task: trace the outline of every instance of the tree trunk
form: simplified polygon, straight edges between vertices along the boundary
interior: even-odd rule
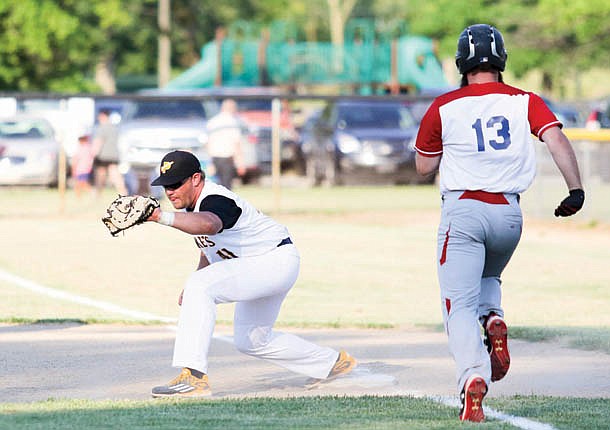
[[[328,0],[329,12],[330,29],[331,41],[334,46],[343,46],[344,40],[344,28],[345,20],[343,16],[340,4],[340,0]]]
[[[553,87],[553,79],[552,75],[548,72],[544,71],[542,77],[542,86],[545,93],[550,94],[552,93]]]
[[[357,0],[327,0],[329,8],[329,14],[330,28],[331,42],[335,48],[334,68],[335,72],[340,73],[343,71],[343,57],[344,35],[345,24]]]
[[[99,61],[96,66],[95,71],[95,80],[96,84],[100,87],[103,94],[109,94],[111,95],[116,93],[116,82],[112,70],[111,63],[111,59],[106,58]]]

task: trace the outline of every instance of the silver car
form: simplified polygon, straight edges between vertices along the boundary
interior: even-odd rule
[[[7,118],[0,118],[0,185],[33,185],[54,186],[58,185],[58,161],[60,149],[60,145],[56,138],[50,122],[40,117],[21,115]]]
[[[123,114],[123,118],[119,126],[119,147],[123,169],[130,169],[140,179],[140,183],[145,183],[156,174],[161,160],[165,154],[173,150],[186,150],[194,153],[200,160],[204,169],[211,162],[205,150],[207,139],[205,126],[208,119],[218,111],[218,104],[214,101],[202,101],[191,99],[169,99],[165,100],[151,99],[133,100],[126,106]]]

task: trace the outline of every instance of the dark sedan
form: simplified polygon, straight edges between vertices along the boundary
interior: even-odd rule
[[[309,125],[310,131],[301,146],[306,158],[307,174],[313,184],[318,185],[325,183],[332,185],[352,183],[417,183],[419,179],[415,172],[413,142],[417,132],[418,124],[409,110],[401,102],[373,100],[338,100],[329,103]]]

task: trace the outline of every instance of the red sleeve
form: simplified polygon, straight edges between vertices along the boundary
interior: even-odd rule
[[[443,151],[442,142],[442,124],[436,99],[427,110],[420,124],[416,140],[415,149],[420,155],[428,157],[435,157],[441,155]]]
[[[543,133],[548,129],[554,126],[563,127],[562,123],[558,120],[552,111],[548,107],[542,99],[542,98],[535,94],[531,93],[529,95],[528,116],[528,120],[530,124],[531,132],[540,139]]]

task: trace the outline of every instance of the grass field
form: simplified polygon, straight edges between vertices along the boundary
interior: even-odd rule
[[[302,256],[301,276],[280,313],[280,326],[385,327],[440,326],[441,318],[435,269],[435,239],[438,220],[438,190],[432,186],[411,187],[363,187],[328,189],[283,188],[278,212],[270,189],[245,186],[238,192],[288,226]],[[70,192],[63,200],[53,191],[42,189],[0,188],[0,236],[2,240],[0,268],[48,287],[135,310],[170,317],[177,317],[177,297],[184,280],[197,263],[197,249],[185,234],[154,224],[139,226],[118,237],[111,238],[99,219],[114,196],[110,191],[99,200],[77,199]],[[525,219],[523,239],[503,277],[504,304],[512,335],[534,340],[558,339],[579,347],[610,353],[610,289],[606,288],[610,277],[610,225],[578,215],[571,219],[536,218],[542,202],[523,199]],[[0,404],[0,428],[427,428],[457,428],[455,409],[420,399],[402,398],[342,398],[187,402],[182,404],[162,402],[91,402],[55,400],[38,404]],[[610,415],[609,400],[530,398],[490,399],[487,405],[517,415],[549,423],[558,428],[606,428]],[[0,320],[5,322],[67,319],[112,321],[125,320],[124,316],[40,296],[0,280]],[[232,306],[219,307],[219,320],[230,323]],[[514,428],[493,420],[477,428]],[[554,206],[550,203],[545,213],[551,213]]]
[[[49,429],[74,429],[91,428],[100,422],[106,423],[104,428],[121,428],[140,429],[161,428],[184,429],[200,428],[211,429],[257,429],[320,428],[335,429],[344,428],[367,429],[371,428],[388,429],[430,429],[455,428],[455,416],[449,409],[421,399],[391,397],[387,398],[364,398],[359,399],[341,398],[292,399],[279,402],[267,399],[238,401],[208,402],[158,402],[153,405],[146,403],[102,403],[82,402],[76,411],[72,403],[41,405],[35,409],[25,406],[0,406],[0,412],[11,412],[7,419],[0,416],[0,424],[5,423],[7,428],[15,428],[24,423],[31,424],[37,422],[47,423],[53,422],[58,424],[47,427],[30,427]],[[512,428],[495,422],[482,425],[465,424],[462,428]],[[436,422],[431,427],[430,416],[436,417]]]
[[[281,196],[281,211],[273,216],[288,226],[302,256],[301,274],[280,315],[280,324],[339,326],[395,326],[436,325],[440,323],[440,307],[435,269],[436,231],[439,215],[437,190],[433,187],[408,187],[321,189],[283,189]],[[139,226],[117,237],[111,237],[100,220],[106,205],[113,197],[111,192],[97,201],[77,201],[71,193],[66,196],[62,214],[57,195],[47,190],[0,189],[0,199],[4,202],[0,218],[0,229],[3,245],[0,255],[0,268],[49,287],[157,315],[172,317],[177,315],[176,300],[185,279],[198,263],[197,250],[189,237],[177,231],[155,224]],[[610,257],[610,225],[601,223],[591,224],[579,218],[542,220],[530,217],[526,213],[523,238],[503,277],[504,302],[506,314],[512,325],[560,330],[571,328],[603,329],[610,326],[610,291],[607,287],[610,271],[607,262]],[[0,318],[4,320],[69,318],[78,319],[125,319],[119,315],[106,314],[94,309],[40,297],[0,281]],[[274,201],[269,189],[246,187],[240,192],[265,212],[273,212]],[[231,321],[231,306],[220,306],[219,319]]]
[[[29,404],[0,404],[0,428],[7,429],[50,430],[113,429],[221,429],[225,430],[244,429],[277,430],[292,429],[410,429],[419,430],[442,429],[513,429],[518,428],[508,423],[488,418],[485,423],[462,423],[457,420],[455,408],[444,406],[426,399],[403,396],[386,397],[316,397],[312,398],[270,399],[175,401],[105,401],[99,402],[54,400]],[[579,429],[595,430],[608,428],[608,409],[609,403],[607,399],[564,399],[530,396],[516,396],[505,399],[488,399],[486,405],[521,417],[552,424],[554,428],[570,430]]]

